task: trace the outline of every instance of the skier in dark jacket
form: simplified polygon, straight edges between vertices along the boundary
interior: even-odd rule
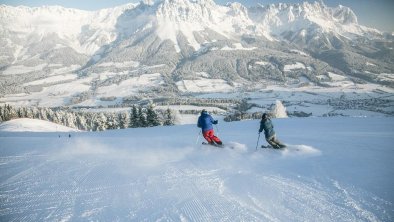
[[[266,113],[264,113],[261,120],[260,125],[259,133],[260,133],[264,130],[265,137],[267,142],[274,148],[279,149],[277,148],[282,148],[287,147],[279,141],[276,137],[275,131],[274,131],[272,122]]]
[[[215,143],[218,145],[222,145],[222,141],[216,136],[214,134],[213,125],[211,124],[216,124],[219,122],[218,121],[213,119],[211,115],[209,115],[205,109],[201,111],[201,114],[199,118],[198,119],[197,126],[202,129],[202,133],[204,138],[206,139],[209,144],[214,145]]]

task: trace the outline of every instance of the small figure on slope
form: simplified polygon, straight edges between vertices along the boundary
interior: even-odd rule
[[[268,117],[267,113],[264,113],[261,120],[260,125],[259,133],[261,133],[264,129],[264,132],[266,140],[272,147],[277,149],[287,147],[279,141],[276,137],[276,136],[275,132],[273,128],[273,125],[270,118]]]
[[[214,120],[211,115],[209,115],[207,111],[204,109],[203,109],[199,118],[198,119],[197,126],[202,129],[202,133],[204,138],[206,139],[209,144],[213,145],[217,144],[218,145],[222,145],[222,141],[216,136],[214,134],[213,125],[211,124],[217,124],[218,122],[218,120]]]

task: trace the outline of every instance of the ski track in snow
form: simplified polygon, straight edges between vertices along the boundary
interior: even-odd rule
[[[246,162],[251,160],[250,154],[260,156],[265,152],[255,153],[247,151],[245,145],[233,142],[231,146],[234,150],[212,150],[212,148],[189,148],[182,158],[169,162],[164,158],[158,169],[149,165],[132,164],[128,156],[118,155],[117,150],[109,148],[106,152],[99,151],[91,152],[84,151],[79,153],[71,152],[62,152],[58,155],[30,155],[1,157],[1,171],[12,171],[14,175],[2,181],[0,188],[0,198],[2,205],[0,217],[5,220],[27,221],[112,220],[153,221],[157,220],[180,221],[277,221],[307,221],[311,219],[321,221],[359,220],[372,221],[379,221],[374,215],[361,207],[362,203],[355,199],[335,181],[334,186],[339,190],[333,193],[327,192],[317,184],[313,184],[287,179],[277,175],[254,174],[244,170],[233,172],[233,168],[215,166],[210,168],[204,158],[226,152],[225,157],[234,155]],[[186,159],[189,154],[198,155],[198,159],[190,160]],[[279,151],[278,156],[289,155],[287,151]],[[143,168],[144,175],[140,175],[138,168]],[[340,206],[337,202],[343,202],[346,207]],[[292,146],[309,150],[302,146]],[[356,211],[351,212],[348,206]],[[132,150],[129,154],[134,155]],[[298,153],[303,151],[293,151]]]
[[[92,134],[75,133],[73,138],[60,138],[48,136],[44,138],[21,137],[15,138],[1,137],[0,150],[0,221],[392,221],[393,204],[375,195],[329,176],[317,177],[322,170],[317,168],[313,177],[297,176],[288,165],[280,168],[282,164],[294,164],[299,168],[304,163],[325,155],[320,149],[307,145],[290,145],[285,149],[281,150],[254,148],[253,143],[247,144],[231,141],[227,142],[224,148],[173,142],[175,140],[159,137],[153,142],[150,136],[142,136],[130,134],[103,137]]]

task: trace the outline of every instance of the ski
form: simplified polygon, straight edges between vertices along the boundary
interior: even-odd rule
[[[202,142],[202,145],[208,145],[220,148],[224,148],[224,144],[218,145],[220,144],[211,144],[206,142]]]
[[[266,149],[278,149],[278,150],[286,148],[286,147],[275,148],[270,145],[261,145],[261,148]]]

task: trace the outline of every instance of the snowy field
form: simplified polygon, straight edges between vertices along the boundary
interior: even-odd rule
[[[228,123],[219,122],[217,132],[228,147],[218,148],[201,145],[202,140],[195,125],[118,130],[102,132],[71,132],[71,139],[67,129],[56,132],[56,126],[47,128],[48,132],[14,132],[28,123],[0,125],[0,221],[388,221],[394,221],[394,169],[392,165],[394,158],[394,118],[293,118],[273,120],[279,139],[289,145],[287,150],[256,149],[258,121],[248,121]],[[30,131],[36,131],[44,124],[37,122],[24,129]],[[266,144],[261,137],[260,144]]]

